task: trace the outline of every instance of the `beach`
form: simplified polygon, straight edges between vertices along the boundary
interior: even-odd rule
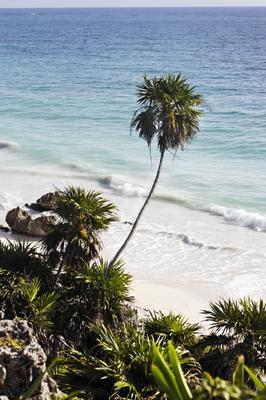
[[[184,314],[193,321],[203,319],[199,312],[210,303],[224,297],[237,298],[248,296],[257,299],[266,296],[264,267],[265,255],[265,241],[264,234],[244,227],[230,224],[222,217],[187,208],[181,205],[169,203],[167,207],[159,200],[152,200],[147,208],[134,236],[122,256],[125,263],[125,270],[133,276],[132,292],[136,300],[136,305],[143,309],[170,311]],[[119,221],[113,223],[108,231],[102,235],[104,258],[110,260],[124,240],[145,197],[122,196],[105,187],[81,178],[79,174],[70,176],[61,172],[61,177],[54,178],[49,175],[29,173],[27,179],[17,180],[17,174],[7,176],[4,183],[9,189],[10,197],[5,209],[33,202],[44,193],[73,184],[89,189],[102,191],[103,195],[117,205]],[[5,213],[2,209],[0,223],[4,224]],[[6,238],[10,235],[4,234]]]

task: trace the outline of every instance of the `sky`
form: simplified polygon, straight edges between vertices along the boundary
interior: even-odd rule
[[[161,7],[196,6],[266,6],[266,0],[0,0],[0,8],[18,8],[59,7],[144,7]]]

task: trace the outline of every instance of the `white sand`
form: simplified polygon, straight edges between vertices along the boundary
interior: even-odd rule
[[[141,280],[134,280],[133,285],[132,294],[135,298],[135,302],[140,311],[140,315],[145,314],[145,310],[159,310],[165,313],[171,312],[183,314],[190,322],[194,323],[203,321],[203,317],[200,310],[208,308],[209,301],[204,294],[205,290],[204,285],[197,285],[197,287],[189,285],[179,285],[177,286],[164,283],[143,281]]]

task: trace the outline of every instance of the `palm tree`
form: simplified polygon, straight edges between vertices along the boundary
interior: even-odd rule
[[[116,221],[115,206],[102,197],[101,193],[93,191],[86,191],[81,188],[70,186],[63,191],[59,192],[52,210],[59,219],[59,223],[54,227],[51,230],[43,241],[43,247],[45,251],[50,257],[50,261],[59,266],[57,275],[59,276],[64,265],[78,264],[84,261],[90,261],[98,257],[102,246],[100,234],[108,228],[111,222]]]
[[[76,278],[85,283],[88,300],[87,311],[89,307],[94,308],[93,313],[95,319],[102,320],[106,323],[110,324],[123,321],[123,319],[127,319],[132,312],[128,305],[135,299],[130,295],[131,275],[125,272],[123,267],[123,263],[119,260],[111,265],[103,260],[98,260],[100,261],[91,265],[85,264],[81,267],[81,271]]]
[[[266,303],[262,299],[257,302],[249,298],[235,300],[229,299],[227,300],[223,299],[215,303],[210,303],[210,310],[203,310],[207,322],[210,323],[213,333],[207,336],[203,337],[196,347],[200,350],[199,360],[203,368],[207,371],[213,374],[228,378],[235,366],[235,360],[240,355],[244,355],[247,363],[251,367],[261,371],[266,372],[266,363],[265,359],[266,347]]]
[[[199,119],[202,114],[198,107],[203,103],[203,97],[199,94],[195,93],[195,88],[189,85],[186,79],[179,74],[175,76],[170,74],[165,77],[155,78],[150,79],[144,75],[144,81],[138,88],[137,93],[139,108],[134,115],[131,124],[131,128],[135,128],[141,138],[145,139],[150,149],[153,140],[157,140],[157,143],[160,154],[160,159],[155,178],[149,193],[126,239],[114,257],[112,262],[116,261],[127,245],[132,236],[147,205],[154,191],[159,178],[164,157],[166,151],[172,151],[176,152],[179,149],[183,150],[186,143],[190,143],[199,131]]]

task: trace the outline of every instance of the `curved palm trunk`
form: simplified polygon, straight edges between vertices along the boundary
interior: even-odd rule
[[[115,255],[113,259],[109,265],[113,265],[117,260],[120,256],[122,252],[123,252],[134,233],[136,229],[140,219],[144,211],[144,210],[152,196],[159,179],[160,174],[164,156],[165,150],[164,148],[161,152],[160,160],[159,163],[154,181],[149,193],[139,213],[138,214],[136,219],[126,239],[123,244]]]

